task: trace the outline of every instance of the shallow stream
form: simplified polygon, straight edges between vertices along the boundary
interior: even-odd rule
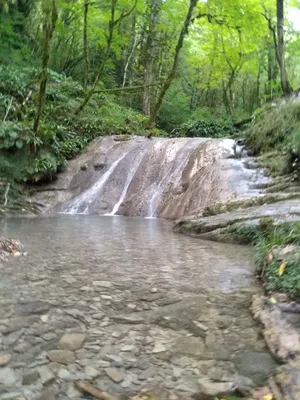
[[[260,291],[253,272],[248,248],[202,241],[174,234],[171,223],[162,220],[84,215],[59,216],[18,219],[5,219],[0,222],[0,235],[19,238],[28,256],[15,257],[1,265],[0,296],[0,351],[13,355],[10,363],[4,368],[9,380],[3,378],[4,372],[0,369],[0,391],[21,391],[27,400],[35,399],[45,385],[55,392],[58,399],[81,398],[73,386],[73,379],[94,380],[95,384],[111,393],[139,391],[143,388],[187,394],[199,391],[208,380],[218,384],[228,382],[245,386],[262,384],[272,372],[275,365],[267,350],[249,310],[251,295]],[[73,341],[68,337],[60,341],[63,335],[70,332],[78,334]]]

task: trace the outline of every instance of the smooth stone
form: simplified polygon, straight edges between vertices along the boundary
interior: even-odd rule
[[[121,384],[121,386],[124,390],[125,389],[129,388],[132,384],[132,377],[128,375],[127,375],[125,379]]]
[[[275,372],[277,365],[275,361],[272,356],[268,353],[248,351],[243,351],[245,352],[241,352],[234,357],[233,361],[237,370],[239,374],[251,379],[257,386],[263,386],[266,382],[270,376],[272,376]]]
[[[67,333],[63,335],[58,344],[58,348],[61,349],[70,350],[74,351],[80,349],[82,346],[86,337],[86,335],[85,334],[77,333]]]
[[[165,352],[166,351],[166,347],[164,346],[165,345],[159,342],[155,342],[154,349],[153,347],[152,353],[156,354],[157,353]]]
[[[11,354],[7,353],[0,353],[0,367],[2,367],[8,364],[10,361],[12,357],[11,358]]]
[[[137,362],[137,367],[142,370],[146,370],[150,367],[150,363],[148,357],[147,357],[143,355],[142,355],[138,357]]]
[[[2,395],[0,395],[0,400],[26,400],[22,393],[18,392],[13,392],[9,393],[6,393]]]
[[[111,362],[113,366],[118,367],[122,367],[124,365],[124,361],[123,360],[120,356],[115,355],[111,355],[109,354],[104,357],[106,361],[110,361]]]
[[[84,374],[86,375],[87,379],[92,379],[90,380],[94,379],[100,375],[100,372],[94,368],[90,366],[86,366],[84,370]]]
[[[108,295],[101,295],[101,297],[100,295],[101,299],[106,300],[112,300],[112,296]]]
[[[39,371],[31,369],[27,369],[23,372],[23,376],[22,383],[24,385],[30,385],[36,382],[40,377]]]
[[[130,352],[134,350],[135,348],[135,346],[133,345],[124,345],[121,347],[121,351],[124,352]]]
[[[190,325],[188,329],[192,333],[196,336],[198,336],[202,338],[205,338],[208,332],[208,327],[207,327],[203,324],[202,323],[197,321],[193,321]]]
[[[112,367],[105,369],[105,373],[106,373],[108,377],[116,383],[119,383],[123,381],[124,380],[124,376],[122,372],[121,372],[115,368],[110,368]]]
[[[138,380],[142,380],[143,381],[147,380],[153,376],[154,374],[154,370],[150,368],[144,371],[138,376]]]
[[[198,379],[199,389],[199,393],[206,395],[212,396],[225,395],[226,393],[230,393],[234,388],[234,384],[231,382],[218,382],[212,381],[208,379]]]
[[[44,314],[49,311],[50,307],[49,303],[42,301],[38,300],[36,301],[32,301],[24,303],[18,305],[16,309],[16,315],[27,316],[34,314]]]
[[[112,283],[109,281],[94,281],[93,284],[94,286],[99,287],[109,288],[112,287]]]
[[[73,363],[75,360],[74,354],[72,351],[68,350],[50,350],[49,352],[48,350],[47,356],[51,362],[56,362],[67,365]]]
[[[51,389],[46,389],[42,391],[34,400],[56,400],[56,397],[54,391]]]
[[[122,324],[141,324],[145,322],[145,320],[144,319],[134,315],[131,315],[127,316],[113,316],[112,319],[116,322]]]
[[[71,373],[67,370],[63,368],[62,368],[58,371],[57,375],[61,380],[66,381],[72,381],[73,379],[73,377]]]
[[[152,293],[157,293],[158,289],[157,288],[153,288],[149,291]]]
[[[54,375],[49,369],[47,366],[43,366],[38,368],[38,372],[40,376],[41,382],[44,385],[46,385],[53,381],[55,379]]]
[[[154,341],[152,337],[148,336],[146,336],[144,340],[144,345],[151,345]]]
[[[92,319],[101,320],[105,317],[105,313],[100,313],[102,312],[95,314],[94,313],[92,317],[94,318]]]
[[[14,386],[17,380],[17,377],[15,373],[11,368],[5,367],[0,369],[0,388],[1,386],[5,388],[6,388]]]

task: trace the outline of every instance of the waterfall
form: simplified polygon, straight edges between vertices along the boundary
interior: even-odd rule
[[[74,199],[71,202],[66,208],[65,213],[76,214],[76,213],[87,214],[89,209],[90,204],[101,194],[101,191],[104,186],[113,173],[116,168],[124,157],[125,157],[127,153],[125,153],[114,162],[110,167],[96,183],[90,188],[82,193]],[[80,210],[84,207],[83,211]]]
[[[95,139],[85,152],[69,163],[66,172],[62,173],[54,184],[59,188],[64,187],[64,191],[54,192],[53,197],[57,196],[52,211],[72,214],[81,213],[95,213],[105,215],[116,215],[152,217],[175,219],[201,212],[203,208],[212,204],[230,199],[238,199],[260,195],[259,189],[255,189],[255,182],[262,182],[263,177],[259,170],[244,169],[243,160],[234,158],[234,140],[226,139],[180,138],[176,139],[135,137],[125,140],[110,136]],[[94,166],[104,161],[109,166],[104,174],[95,169]]]
[[[120,206],[123,202],[126,196],[129,187],[136,173],[143,158],[144,154],[143,152],[140,157],[136,158],[138,159],[134,161],[134,164],[130,169],[128,173],[124,188],[118,201],[114,206],[112,211],[110,211],[112,212],[105,215],[109,216],[115,216],[118,211]]]

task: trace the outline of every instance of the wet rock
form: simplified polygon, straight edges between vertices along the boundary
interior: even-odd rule
[[[58,371],[57,375],[61,380],[66,381],[72,381],[73,379],[73,377],[71,373],[67,370],[63,368],[62,368]]]
[[[7,393],[0,395],[0,400],[26,400],[22,393],[18,392],[10,392],[12,393]]]
[[[205,347],[203,342],[201,339],[194,337],[180,337],[175,343],[173,347],[172,348],[172,352],[184,355],[193,357],[194,358],[199,358],[199,357],[204,355],[205,351]]]
[[[10,362],[11,358],[11,354],[7,353],[0,353],[0,367],[2,367],[6,365]]]
[[[165,352],[167,350],[165,346],[163,346],[165,345],[159,342],[155,342],[154,349],[153,347],[152,353],[156,354],[158,353]]]
[[[124,365],[124,361],[123,360],[120,356],[108,354],[104,357],[106,361],[107,361],[111,362],[113,366],[118,367],[122,367]]]
[[[144,355],[142,355],[138,357],[137,362],[137,367],[142,370],[146,370],[150,367],[150,363],[148,357]]]
[[[110,368],[112,367],[105,369],[105,373],[106,373],[108,377],[116,383],[119,383],[123,381],[124,380],[124,376],[122,372],[115,368]]]
[[[77,350],[82,347],[83,344],[86,337],[86,335],[85,334],[77,333],[67,333],[63,335],[58,344],[58,348],[61,349],[70,350],[74,351]]]
[[[24,303],[18,305],[16,309],[16,315],[24,316],[28,316],[34,314],[43,314],[49,311],[50,307],[50,305],[46,302],[38,300],[34,301],[32,301]]]
[[[86,375],[86,379],[91,380],[92,380],[99,376],[101,372],[96,369],[90,366],[86,366],[84,370],[84,374]]]
[[[196,336],[203,338],[205,338],[208,332],[208,327],[203,324],[202,323],[197,321],[193,321],[189,326],[188,330]]]
[[[47,357],[48,357],[50,361],[59,363],[64,364],[66,365],[74,362],[75,360],[74,354],[72,351],[68,350],[50,350],[49,352],[48,350]]]
[[[121,386],[124,390],[125,389],[129,388],[132,384],[132,377],[129,375],[127,375],[124,380],[121,384]]]
[[[13,387],[15,384],[17,380],[17,377],[13,369],[6,367],[2,368],[0,368],[0,388],[6,388]]]
[[[270,376],[272,376],[275,372],[277,365],[273,358],[269,353],[265,353],[249,351],[245,351],[240,353],[234,357],[233,361],[237,370],[240,374],[249,378],[258,386],[264,385]]]
[[[126,316],[113,316],[112,319],[116,322],[122,324],[141,324],[145,322],[146,321],[142,318],[134,315],[130,315]]]
[[[53,389],[47,389],[43,391],[33,400],[56,400],[56,398],[55,393]]]
[[[135,350],[135,346],[133,345],[124,345],[121,347],[121,351],[124,352],[133,352],[131,351]]]
[[[95,287],[106,288],[110,288],[112,287],[112,283],[109,281],[94,281],[93,284]]]
[[[33,369],[25,369],[23,373],[23,377],[22,382],[23,385],[30,385],[36,382],[40,377],[40,375],[38,371]]]
[[[44,385],[46,385],[53,381],[55,378],[53,374],[49,369],[47,366],[43,366],[38,368],[38,372],[40,376],[41,382]]]
[[[101,320],[105,317],[105,313],[100,313],[102,312],[95,314],[93,314],[93,319],[100,320]]]
[[[138,380],[144,381],[147,380],[153,376],[154,376],[155,372],[152,368],[150,368],[144,371],[140,374],[139,373]]]
[[[204,395],[217,396],[223,396],[230,393],[231,392],[235,389],[235,387],[234,383],[230,382],[216,382],[206,379],[198,379],[199,389],[199,393],[197,393],[197,395],[204,394]]]

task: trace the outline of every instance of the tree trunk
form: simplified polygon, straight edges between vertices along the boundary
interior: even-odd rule
[[[284,95],[290,94],[293,90],[288,80],[286,67],[285,60],[285,53],[284,30],[284,0],[277,0],[277,57],[280,70],[281,86]]]
[[[172,67],[170,72],[162,87],[157,100],[152,110],[151,109],[150,117],[148,122],[147,127],[150,131],[148,137],[150,138],[152,135],[152,131],[155,125],[156,118],[160,109],[165,95],[170,86],[175,78],[178,67],[180,53],[183,46],[185,36],[188,34],[188,30],[191,22],[194,10],[199,0],[190,0],[190,3],[187,15],[179,36],[175,51],[175,53]]]
[[[125,87],[126,83],[128,70],[131,60],[133,56],[138,42],[138,38],[136,26],[136,20],[135,17],[132,25],[132,29],[133,39],[131,48],[125,64],[124,70],[123,77],[122,87]]]
[[[88,18],[89,4],[89,0],[85,0],[84,7],[84,14],[83,35],[83,44],[84,64],[84,71],[83,84],[83,88],[86,89],[88,84],[89,64],[88,43],[87,27],[88,29]]]
[[[35,117],[34,122],[33,129],[36,135],[39,135],[40,121],[44,106],[46,94],[46,90],[47,84],[48,74],[47,70],[50,57],[50,50],[51,40],[56,27],[56,23],[58,16],[55,0],[51,0],[51,4],[50,1],[43,3],[44,20],[43,25],[44,41],[42,53],[42,61],[40,79],[40,84],[37,103],[37,108]]]
[[[161,0],[150,1],[150,7],[149,21],[148,32],[146,40],[145,52],[144,65],[144,81],[145,89],[143,95],[143,111],[145,115],[149,116],[151,112],[151,86],[153,82],[153,74],[155,54],[156,25],[158,21],[158,18],[161,5]]]

